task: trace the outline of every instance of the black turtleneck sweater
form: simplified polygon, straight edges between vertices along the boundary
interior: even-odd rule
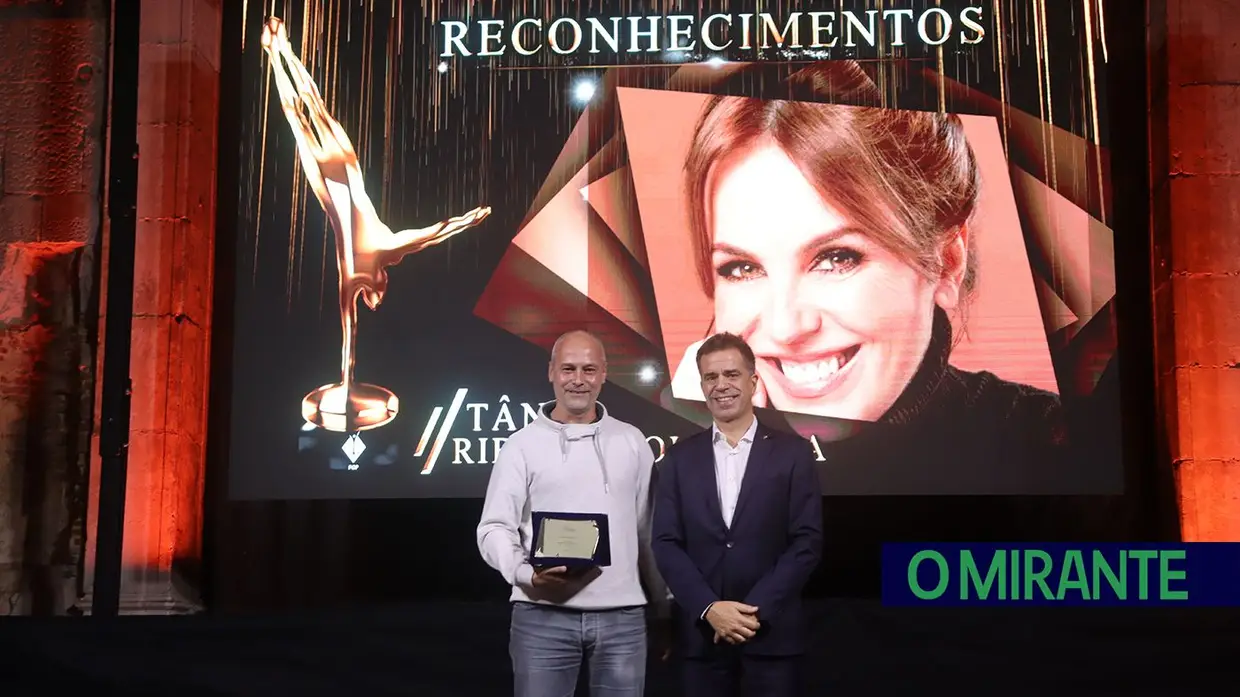
[[[820,443],[827,467],[826,491],[849,494],[1012,494],[1052,493],[1064,479],[1066,428],[1059,400],[1053,393],[1003,380],[988,372],[965,372],[948,364],[953,345],[951,322],[945,313],[937,309],[932,338],[919,370],[896,402],[878,423],[859,425],[849,437],[837,441]]]

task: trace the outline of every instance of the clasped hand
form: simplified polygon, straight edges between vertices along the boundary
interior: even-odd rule
[[[760,626],[760,621],[758,615],[759,607],[732,601],[717,601],[710,606],[705,618],[715,632],[714,640],[717,644],[721,639],[735,645],[743,643],[755,636]]]

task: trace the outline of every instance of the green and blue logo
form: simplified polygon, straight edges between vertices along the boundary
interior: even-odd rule
[[[884,545],[883,555],[883,604],[898,606],[929,605],[1147,605],[1240,606],[1240,544],[1119,545],[1059,544],[1018,545],[929,543]]]

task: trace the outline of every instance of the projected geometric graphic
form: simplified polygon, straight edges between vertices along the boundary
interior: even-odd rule
[[[684,224],[673,214],[682,205],[675,151],[674,123],[693,117],[712,90],[746,65],[689,65],[667,70],[660,90],[646,71],[612,70],[605,74],[528,212],[517,235],[476,306],[475,314],[546,350],[562,330],[585,326],[603,335],[609,348],[610,381],[692,419],[701,412],[667,390],[687,348],[711,333],[710,303],[690,282],[693,261],[669,239],[683,235]],[[1059,393],[1065,402],[1091,394],[1103,368],[1115,353],[1113,237],[1102,202],[1110,202],[1107,154],[1092,143],[961,84],[948,82],[941,86],[962,119],[982,171],[985,196],[979,230],[982,273],[978,298],[950,362],[964,370],[987,370],[1005,378]],[[637,377],[652,359],[659,365],[659,382],[653,386]],[[937,91],[941,78],[929,70],[920,76]]]

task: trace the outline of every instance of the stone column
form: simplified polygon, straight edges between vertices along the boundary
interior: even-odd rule
[[[129,614],[171,614],[196,611],[201,558],[203,494],[215,218],[221,10],[220,0],[142,0],[138,125],[139,160],[133,331],[130,373],[133,387],[124,534],[121,612]],[[91,479],[91,530],[97,517],[98,458],[96,446]],[[88,551],[88,568],[93,568],[93,544]]]
[[[1179,498],[1182,535],[1186,541],[1240,541],[1240,46],[1233,32],[1240,20],[1240,3],[1235,0],[1151,0],[1149,38],[1150,58],[1153,274],[1157,333],[1156,346],[1162,411]]]

